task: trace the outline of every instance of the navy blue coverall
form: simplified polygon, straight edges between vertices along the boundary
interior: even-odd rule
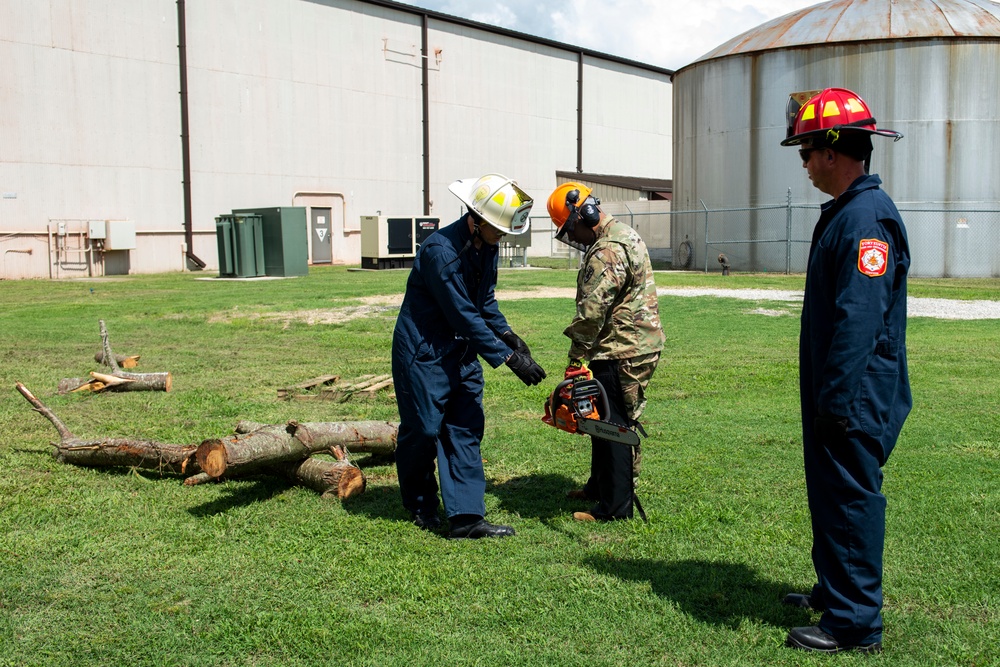
[[[879,187],[881,181],[876,174],[859,177],[838,199],[824,204],[810,247],[800,337],[800,386],[805,472],[813,535],[812,557],[818,580],[811,594],[812,607],[825,610],[818,626],[842,642],[866,644],[882,641],[882,581],[886,498],[881,494],[882,468],[891,452],[912,405],[905,348],[906,316],[906,277],[911,260],[906,232],[894,203]]]
[[[427,237],[416,254],[393,335],[392,370],[400,421],[395,456],[400,490],[404,507],[414,514],[434,514],[438,508],[437,487],[434,476],[435,458],[439,469],[441,495],[448,518],[461,514],[485,516],[485,478],[480,449],[485,420],[482,402],[484,382],[480,356],[496,369],[513,352],[498,336],[510,329],[494,297],[498,263],[498,247],[483,243],[478,250],[474,247],[466,216]]]

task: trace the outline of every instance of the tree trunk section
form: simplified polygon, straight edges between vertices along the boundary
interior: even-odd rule
[[[360,421],[352,422],[330,422],[300,423],[293,420],[284,425],[270,425],[242,419],[235,427],[236,433],[250,433],[262,428],[288,428],[293,436],[303,442],[311,452],[318,452],[332,449],[336,447],[346,447],[352,452],[358,453],[393,454],[395,449],[399,422]]]
[[[393,453],[399,424],[379,421],[299,423],[293,420],[284,425],[263,425],[245,420],[237,425],[238,434],[224,438],[206,440],[198,448],[197,458],[202,470],[215,478],[226,474],[232,476],[280,462],[301,460],[317,452],[332,451],[338,447],[358,452]]]
[[[395,422],[365,421],[300,423],[293,421],[288,423],[293,430],[293,435],[313,451],[327,450],[340,445],[353,453],[393,454],[395,450],[399,424]]]
[[[345,461],[332,461],[315,458],[309,458],[302,461],[281,463],[273,467],[282,472],[291,480],[320,492],[323,497],[334,497],[345,499],[363,493],[366,487],[366,479],[360,469]]]

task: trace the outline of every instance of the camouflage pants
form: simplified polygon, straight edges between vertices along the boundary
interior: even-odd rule
[[[631,419],[638,421],[643,413],[647,403],[646,390],[657,366],[660,356],[660,352],[619,360],[619,376],[626,408]],[[633,447],[633,479],[638,478],[640,473],[642,460],[641,445]]]

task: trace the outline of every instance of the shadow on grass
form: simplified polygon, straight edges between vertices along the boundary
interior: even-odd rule
[[[403,508],[399,490],[395,484],[374,486],[370,483],[364,493],[341,501],[342,508],[349,513],[362,515],[374,519],[411,521],[409,513]]]
[[[543,521],[568,514],[575,510],[585,509],[579,504],[566,499],[567,492],[581,486],[574,478],[559,474],[546,473],[515,477],[499,484],[488,482],[486,491],[498,497],[500,509],[520,516],[537,518]],[[587,506],[593,503],[583,503]]]
[[[226,495],[188,509],[189,514],[201,518],[224,513],[234,508],[249,505],[253,503],[265,501],[287,490],[293,486],[291,482],[275,477],[241,478],[238,483],[232,483],[222,490]]]
[[[622,559],[600,556],[591,556],[586,559],[586,564],[601,573],[629,581],[648,582],[656,594],[674,601],[680,609],[700,622],[735,629],[745,620],[754,621],[777,627],[787,627],[809,625],[809,612],[784,605],[780,602],[785,594],[798,589],[791,584],[761,579],[753,569],[742,563],[714,562],[699,560],[666,561],[643,559]]]
[[[573,478],[555,474],[540,474],[517,477],[498,484],[488,479],[486,493],[496,496],[499,502],[499,509],[523,517],[532,517],[546,520],[573,511],[565,497],[567,491],[580,485]],[[383,485],[369,485],[365,493],[342,501],[342,506],[347,512],[372,518],[410,522],[411,518],[408,512],[403,508],[397,484]],[[443,506],[439,511],[441,518],[445,519]]]

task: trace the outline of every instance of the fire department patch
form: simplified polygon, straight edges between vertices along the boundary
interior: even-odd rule
[[[889,246],[886,242],[876,239],[861,239],[859,249],[858,270],[863,274],[870,277],[876,277],[884,275],[888,261],[888,250]]]

